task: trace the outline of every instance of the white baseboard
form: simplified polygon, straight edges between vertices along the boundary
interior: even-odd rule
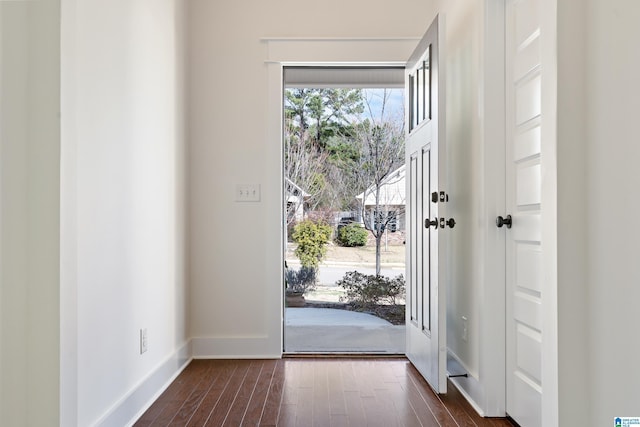
[[[462,383],[477,382],[474,377],[466,378],[463,377],[459,378],[452,378],[451,382],[465,399],[466,399],[471,406],[481,417],[486,417],[485,413],[475,400],[472,397],[463,387]]]
[[[134,387],[122,398],[103,416],[93,425],[106,427],[117,426],[132,426],[135,422],[153,403],[166,389],[171,383],[184,369],[192,359],[192,353],[191,342],[189,339],[183,346],[178,349],[138,384]]]
[[[450,348],[448,351],[448,358],[453,360],[453,365],[458,365],[458,368],[461,369],[467,373],[467,377],[460,377],[450,378],[450,381],[480,416],[485,417],[485,412],[480,403],[484,397],[484,390],[482,384],[478,381],[473,372],[471,372],[463,361]],[[450,363],[448,360],[448,366]]]
[[[278,359],[282,357],[282,346],[280,342],[273,342],[272,338],[268,336],[253,336],[251,337],[227,337],[223,338],[213,337],[206,337],[192,338],[193,359]]]

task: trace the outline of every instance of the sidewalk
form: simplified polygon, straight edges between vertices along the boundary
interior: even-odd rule
[[[285,352],[311,352],[370,353],[405,354],[405,325],[393,325],[385,320],[369,314],[343,310],[320,308],[285,308]]]

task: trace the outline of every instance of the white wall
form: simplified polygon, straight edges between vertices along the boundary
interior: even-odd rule
[[[640,66],[640,51],[637,42],[640,38],[640,3],[632,0],[614,0],[606,2],[592,0],[587,2],[586,23],[586,115],[583,120],[574,120],[573,125],[584,127],[586,139],[582,147],[586,152],[586,228],[588,247],[585,282],[581,287],[588,295],[588,304],[585,309],[589,334],[587,356],[590,368],[585,374],[590,376],[589,426],[608,425],[615,416],[640,416],[639,392],[640,370],[638,359],[640,352],[640,335],[637,315],[640,298],[640,229],[637,224],[640,201],[638,186],[640,179],[638,164],[640,148],[637,126],[640,107],[640,92],[638,84],[638,70]]]
[[[481,70],[483,46],[483,15],[482,1],[451,1],[442,3],[441,10],[445,17],[446,39],[444,43],[445,64],[447,76],[447,174],[450,216],[456,219],[456,226],[450,233],[449,275],[451,280],[447,288],[447,343],[451,352],[456,355],[469,374],[477,378],[479,373],[479,313],[479,300],[481,296],[484,260],[483,237],[486,221],[482,220],[485,194],[482,187],[484,170],[482,162],[484,146],[480,113],[481,93]],[[462,341],[462,316],[468,319],[468,341]]]
[[[59,47],[58,1],[35,1],[31,2],[0,2],[0,194],[0,424],[20,426],[56,425],[58,418],[59,304],[59,161],[60,145],[59,122]]]
[[[185,201],[184,174],[185,138],[183,98],[183,67],[184,59],[182,2],[177,0],[118,0],[106,2],[97,0],[63,0],[62,17],[62,239],[62,381],[62,425],[125,425],[180,368],[188,358],[187,291],[185,272]],[[139,349],[139,331],[142,327],[148,330],[148,351],[141,355]]]
[[[272,45],[260,41],[264,37],[420,37],[432,21],[431,4],[425,1],[405,0],[391,5],[383,0],[342,2],[335,0],[305,4],[291,0],[241,2],[192,0],[190,4],[189,22],[190,34],[189,84],[190,176],[190,219],[191,329],[194,339],[194,355],[203,357],[244,356],[279,356],[281,352],[280,294],[282,286],[279,202],[281,196],[280,145],[268,143],[269,119],[279,114],[269,102],[269,66],[264,62]],[[234,203],[235,184],[262,184],[262,200],[258,203]]]
[[[589,360],[588,341],[591,331],[589,325],[589,293],[586,285],[588,278],[587,263],[588,239],[593,228],[589,226],[589,213],[586,200],[588,190],[587,181],[591,171],[586,168],[586,143],[588,132],[584,125],[588,95],[585,49],[587,33],[586,8],[581,0],[557,2],[557,59],[558,63],[557,135],[558,187],[557,195],[558,235],[558,288],[557,292],[558,304],[558,413],[559,425],[604,425],[611,424],[612,417],[605,422],[596,422],[586,408],[590,407],[591,370]]]

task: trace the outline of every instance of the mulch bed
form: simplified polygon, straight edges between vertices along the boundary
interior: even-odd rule
[[[348,303],[317,301],[306,300],[305,307],[316,308],[327,308],[361,312],[370,314],[386,320],[395,325],[405,325],[405,304],[387,305],[377,305],[366,307],[357,307]]]

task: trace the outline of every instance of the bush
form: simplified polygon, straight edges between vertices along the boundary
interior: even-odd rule
[[[285,279],[288,292],[296,292],[305,293],[314,289],[316,284],[317,271],[315,268],[301,267],[300,270],[285,269]]]
[[[321,221],[316,222],[310,220],[306,220],[299,223],[294,227],[294,231],[292,235],[293,240],[297,243],[297,247],[294,253],[300,260],[302,267],[317,268],[325,255],[327,250],[326,246],[331,236],[332,230],[330,226]]]
[[[338,228],[338,236],[337,240],[339,244],[343,246],[348,247],[364,246],[367,243],[368,231],[356,223],[352,223]]]
[[[335,283],[345,289],[346,293],[346,298],[350,303],[364,308],[383,303],[395,305],[397,298],[404,297],[405,293],[405,281],[402,274],[392,279],[384,276],[368,275],[355,271],[345,273],[345,277]]]

